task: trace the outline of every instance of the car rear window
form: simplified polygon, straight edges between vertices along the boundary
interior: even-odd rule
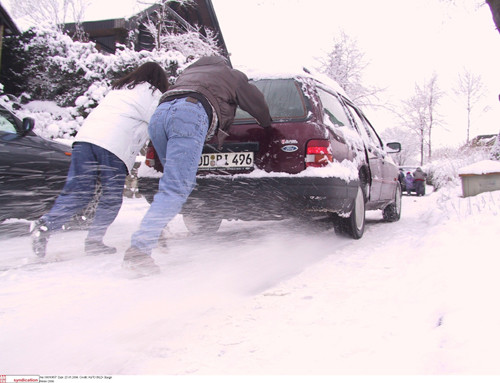
[[[264,80],[251,81],[263,94],[269,106],[271,115],[273,121],[293,119],[304,119],[307,115],[307,110],[302,92],[298,83],[292,79],[262,79]],[[246,112],[237,107],[235,118],[235,122],[243,122],[246,120],[255,120]]]

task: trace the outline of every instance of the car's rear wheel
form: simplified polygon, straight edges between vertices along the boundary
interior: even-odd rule
[[[402,202],[402,193],[401,188],[399,182],[396,187],[395,193],[394,202],[387,206],[383,211],[383,219],[388,222],[395,222],[399,220],[401,216]]]
[[[183,213],[183,219],[184,223],[189,232],[194,235],[207,234],[212,234],[217,232],[220,227],[222,220],[223,219],[219,217],[191,212],[189,213]]]
[[[360,184],[357,189],[356,196],[354,200],[353,208],[349,217],[346,218],[338,217],[334,220],[334,227],[336,232],[342,234],[346,234],[350,236],[355,239],[359,239],[363,236],[364,232],[365,224],[365,215],[366,211],[365,202],[365,193],[363,188]]]

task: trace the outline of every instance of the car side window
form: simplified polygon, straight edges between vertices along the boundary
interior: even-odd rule
[[[16,134],[17,132],[16,128],[13,122],[11,121],[2,114],[0,114],[0,132],[11,133]]]
[[[380,138],[371,124],[366,118],[364,115],[361,115],[361,118],[365,126],[368,133],[372,139],[376,146],[383,150],[383,144]]]
[[[327,122],[331,122],[334,127],[350,127],[349,119],[345,112],[345,111],[337,97],[330,93],[320,88],[317,88],[319,97],[323,105],[323,110],[325,114],[324,118]]]
[[[378,136],[375,132],[370,124],[360,112],[351,104],[346,102],[347,107],[358,129],[361,136],[366,143],[370,143],[376,147],[382,150],[382,144]]]

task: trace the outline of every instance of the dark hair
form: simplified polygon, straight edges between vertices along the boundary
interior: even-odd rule
[[[156,88],[163,93],[168,90],[168,79],[165,71],[160,65],[154,62],[146,62],[127,75],[113,82],[112,89],[120,89],[126,86],[130,89],[134,88],[137,84],[148,82],[152,87]]]

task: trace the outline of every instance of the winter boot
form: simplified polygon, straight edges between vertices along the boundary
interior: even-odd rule
[[[32,223],[30,230],[32,242],[32,249],[36,256],[41,257],[45,257],[47,244],[50,235],[48,227],[42,219],[40,219]]]
[[[157,274],[161,272],[160,268],[155,263],[151,256],[143,252],[135,246],[131,246],[125,253],[122,268],[128,270],[132,271],[136,273],[140,276],[145,276]]]
[[[85,253],[88,255],[112,254],[116,253],[116,248],[114,247],[109,246],[105,245],[102,241],[89,239],[87,238],[85,241]]]

